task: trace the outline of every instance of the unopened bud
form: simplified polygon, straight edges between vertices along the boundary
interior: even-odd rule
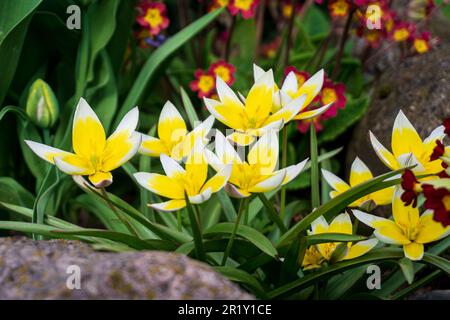
[[[26,112],[34,124],[41,128],[47,129],[52,127],[56,122],[58,118],[59,114],[59,105],[55,95],[53,91],[49,85],[41,79],[37,79],[31,86],[30,88],[26,106]]]

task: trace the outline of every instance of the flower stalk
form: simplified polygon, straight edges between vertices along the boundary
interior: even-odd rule
[[[193,234],[195,247],[195,251],[197,259],[201,261],[206,261],[206,256],[204,251],[202,234],[199,219],[198,221],[198,216],[196,217],[195,209],[194,209],[192,204],[190,203],[189,198],[187,194],[185,194],[185,201],[186,201],[189,218]]]
[[[235,224],[231,235],[228,242],[221,264],[221,266],[225,266],[226,262],[228,258],[234,242],[240,222],[241,219],[246,207],[247,207],[249,200],[249,198],[242,198],[240,202],[239,208]]]
[[[319,175],[318,152],[317,139],[316,130],[313,122],[311,122],[310,129],[310,142],[311,164],[311,198],[312,208],[318,208],[320,205]]]

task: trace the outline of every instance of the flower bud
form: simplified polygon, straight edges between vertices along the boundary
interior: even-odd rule
[[[50,86],[47,83],[40,79],[37,79],[31,86],[29,92],[26,107],[26,112],[34,124],[41,128],[46,129],[51,128],[56,122],[58,118],[59,114],[59,107],[58,102],[54,93]]]

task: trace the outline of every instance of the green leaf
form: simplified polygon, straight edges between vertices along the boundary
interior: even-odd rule
[[[323,234],[318,234],[310,235],[306,236],[306,238],[308,245],[314,245],[323,243],[338,242],[355,242],[362,241],[367,239],[367,237],[357,235],[353,235],[337,233],[321,233]]]
[[[7,177],[0,177],[0,201],[17,205],[27,207],[31,207],[35,200],[33,195],[15,180],[11,178]]]
[[[116,119],[116,126],[127,112],[137,105],[141,96],[144,91],[147,84],[152,77],[159,66],[172,54],[213,21],[216,17],[220,15],[224,9],[223,8],[215,10],[205,15],[180,31],[169,39],[150,56],[141,70],[121,108]]]
[[[197,115],[193,105],[188,95],[182,86],[181,88],[180,86],[180,90],[183,103],[184,107],[185,110],[192,128],[194,130],[195,126],[199,124],[199,119]]]
[[[338,110],[336,117],[327,120],[324,124],[322,132],[318,136],[318,140],[319,144],[326,142],[332,141],[347,130],[351,126],[362,117],[365,113],[369,104],[369,99],[366,95],[356,99],[349,97],[348,98],[347,104],[344,109]]]
[[[25,37],[33,11],[38,7],[42,0],[29,0],[27,1],[0,1],[0,69],[2,72],[0,79],[0,105],[1,105],[14,76],[19,59]]]
[[[75,235],[68,235],[70,234],[64,235],[65,234],[58,235],[52,231],[56,231],[55,227],[26,222],[6,221],[0,221],[0,229],[10,230],[27,233],[32,233],[37,234],[51,238],[71,239],[80,240],[82,239]]]
[[[235,268],[227,267],[213,267],[215,271],[220,273],[232,281],[238,282],[249,288],[256,293],[259,298],[265,298],[266,294],[264,289],[256,278],[244,271]]]
[[[243,225],[239,225],[236,234],[248,240],[252,243],[262,251],[272,257],[276,258],[277,254],[277,251],[271,242],[262,234],[258,231],[248,226]],[[234,223],[224,222],[226,223],[220,223],[213,226],[204,231],[204,237],[211,237],[220,234],[232,234],[234,226]]]
[[[414,266],[411,260],[405,257],[406,258],[401,259],[398,261],[397,262],[399,265],[402,271],[406,281],[407,281],[410,286],[413,283],[414,279]]]
[[[224,189],[221,189],[217,194],[218,197],[223,209],[223,211],[228,221],[232,221],[236,220],[237,214],[232,202],[230,198]]]
[[[343,273],[335,276],[328,281],[326,287],[324,291],[324,298],[328,300],[335,300],[340,298],[350,290],[366,273],[367,265],[365,265],[346,271]]]
[[[28,117],[24,110],[15,106],[6,106],[0,110],[0,122],[6,114],[10,112],[14,113],[23,121],[28,121]]]
[[[325,214],[332,216],[338,213],[354,201],[368,194],[385,188],[391,185],[399,184],[397,180],[392,180],[388,182],[382,183],[383,181],[404,171],[405,168],[390,172],[389,172],[369,180],[354,187],[345,192],[342,193],[318,208],[306,216],[283,235],[280,239],[278,247],[281,247],[294,238],[301,232],[305,231],[314,220]]]
[[[135,249],[140,250],[161,250],[172,251],[177,247],[172,243],[167,241],[150,239],[151,240],[142,240],[136,237],[123,233],[113,231],[96,229],[84,229],[82,230],[75,230],[71,231],[63,230],[57,230],[51,231],[55,234],[71,235],[82,236],[97,237],[106,239],[125,244]]]

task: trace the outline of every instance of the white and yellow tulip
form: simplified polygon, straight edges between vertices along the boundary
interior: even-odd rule
[[[370,170],[363,161],[356,157],[352,164],[351,168],[349,184],[327,170],[322,169],[322,175],[327,182],[334,190],[330,192],[330,197],[333,198],[349,189],[369,180],[373,178],[373,176]],[[390,187],[367,195],[353,202],[349,207],[364,207],[372,202],[376,205],[385,205],[391,203],[394,190],[394,187]]]
[[[214,122],[214,117],[211,116],[201,123],[190,132],[188,132],[186,123],[177,109],[169,100],[164,106],[160,114],[157,128],[158,138],[143,134],[142,135],[142,143],[139,152],[142,154],[154,157],[158,157],[162,154],[167,155],[179,161],[189,155],[196,141],[200,138],[206,145],[207,141],[206,137],[212,127]]]
[[[433,212],[429,210],[425,211],[421,216],[418,209],[411,206],[405,206],[400,197],[402,192],[401,187],[395,190],[392,206],[393,221],[388,219],[368,214],[358,210],[354,210],[355,217],[362,222],[370,227],[375,229],[374,234],[380,241],[388,244],[399,245],[403,246],[404,253],[406,257],[412,260],[421,260],[424,253],[424,244],[439,240],[449,235],[450,231],[450,226],[444,228],[441,223],[434,221],[433,216]]]
[[[112,135],[106,139],[105,131],[97,116],[85,100],[82,97],[77,105],[73,121],[72,136],[72,142],[74,153],[64,151],[39,143],[31,141],[25,141],[32,150],[41,158],[55,165],[62,171],[70,175],[88,176],[91,183],[96,187],[100,188],[105,187],[111,184],[113,180],[111,172],[125,163],[134,156],[138,149],[141,142],[141,135],[135,131],[138,123],[139,116],[139,112],[137,107],[128,112],[121,121]]]
[[[274,82],[273,86],[274,90],[273,99],[273,107],[272,112],[276,112],[284,106],[288,105],[300,97],[306,96],[298,112],[293,119],[296,120],[305,120],[314,118],[325,112],[332,104],[331,103],[316,109],[307,111],[304,111],[306,108],[314,99],[318,95],[322,89],[324,81],[324,71],[320,70],[299,87],[297,78],[294,72],[290,72],[286,77],[280,90]],[[254,65],[254,76],[255,82],[264,75],[265,71],[256,65]]]
[[[207,181],[208,165],[204,152],[204,145],[200,137],[195,143],[193,149],[188,157],[184,168],[175,160],[161,152],[160,158],[165,174],[139,172],[134,175],[135,179],[141,186],[158,195],[170,199],[162,203],[150,204],[149,206],[157,210],[164,211],[174,211],[186,207],[185,193],[187,195],[190,202],[194,204],[202,203],[210,198],[211,194],[217,192],[224,187],[228,180],[231,172],[231,165],[224,166],[218,173]]]
[[[309,235],[313,235],[327,233],[335,233],[353,235],[353,227],[349,215],[346,213],[342,213],[334,218],[330,225],[322,215],[311,224],[311,228],[308,232]],[[332,258],[334,252],[339,244],[339,242],[334,242],[330,243],[323,243],[312,246],[305,252],[305,256],[302,265],[304,269],[311,269],[320,267],[322,263],[326,261],[329,262]],[[347,243],[347,251],[337,260],[347,260],[356,258],[365,254],[377,245],[378,241],[376,238],[366,240],[355,243]]]
[[[232,168],[231,174],[226,188],[229,194],[235,197],[240,198],[248,197],[253,193],[264,193],[276,189],[281,186],[286,184],[295,178],[302,170],[307,162],[307,159],[296,165],[294,165],[275,171],[279,156],[278,139],[276,132],[269,132],[263,135],[251,148],[247,156],[247,161],[243,160],[224,136],[218,130],[215,137],[215,153],[207,150],[208,161],[213,168],[218,172],[222,171],[224,166],[231,164]]]
[[[396,170],[408,166],[417,165],[411,170],[416,174],[436,174],[442,171],[441,160],[437,160],[431,161],[430,158],[436,145],[436,140],[442,141],[445,135],[443,125],[437,128],[423,141],[413,126],[402,111],[400,110],[396,118],[394,123],[391,141],[392,152],[388,151],[377,139],[372,132],[369,132],[370,140],[375,151],[380,160],[388,167],[392,170]]]
[[[273,72],[270,70],[257,79],[246,98],[241,95],[238,96],[220,77],[217,77],[216,86],[219,100],[204,98],[205,105],[209,112],[219,121],[235,131],[228,136],[230,140],[239,145],[248,145],[254,142],[256,138],[271,130],[280,130],[284,124],[291,120],[297,115],[304,103],[307,97],[306,95],[301,95],[284,106],[274,113],[272,113],[273,106],[274,84]]]

